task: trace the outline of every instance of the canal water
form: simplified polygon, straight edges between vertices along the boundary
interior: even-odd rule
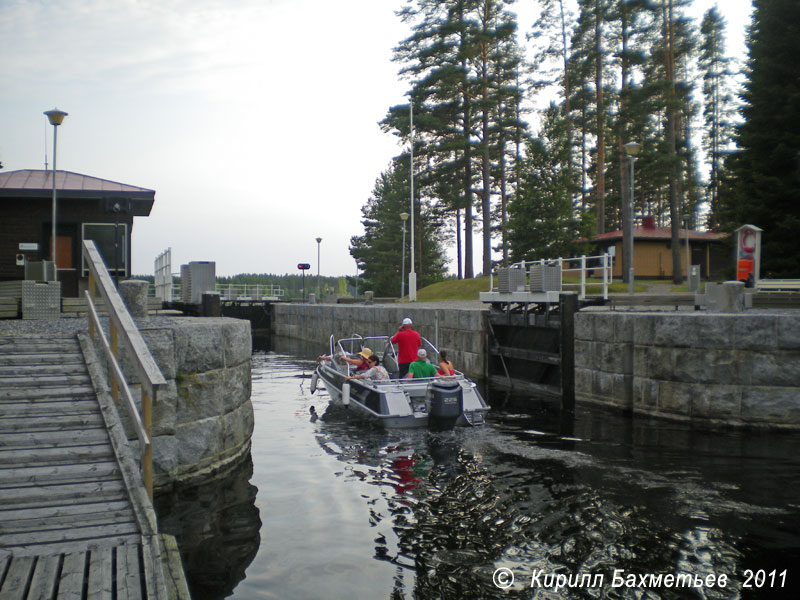
[[[486,426],[449,432],[381,431],[350,419],[346,410],[328,411],[325,391],[310,394],[309,383],[315,363],[300,349],[289,346],[254,354],[252,376],[255,429],[250,460],[216,483],[177,491],[156,500],[162,529],[177,535],[194,599],[398,599],[591,598],[795,598],[800,587],[800,435],[697,431],[686,425],[638,419],[580,407],[575,417],[562,417],[556,407],[522,398],[492,397],[495,408]]]

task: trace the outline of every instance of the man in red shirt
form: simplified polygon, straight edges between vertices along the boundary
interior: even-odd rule
[[[417,359],[417,351],[421,345],[421,341],[419,333],[413,330],[413,324],[410,318],[405,318],[402,323],[397,332],[390,340],[398,345],[398,356],[399,378],[405,378],[408,373],[409,365]]]

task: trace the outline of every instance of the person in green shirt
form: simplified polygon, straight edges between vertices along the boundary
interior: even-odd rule
[[[417,353],[418,359],[409,365],[409,372],[407,378],[425,378],[437,376],[437,368],[427,360],[427,352],[423,349],[419,349]]]

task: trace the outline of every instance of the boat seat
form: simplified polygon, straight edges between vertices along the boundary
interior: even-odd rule
[[[395,358],[395,357],[389,354],[384,354],[384,357],[382,361],[384,366],[392,379],[397,379],[399,376],[399,367]]]

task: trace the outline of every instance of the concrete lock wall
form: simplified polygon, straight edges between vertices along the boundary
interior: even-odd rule
[[[415,330],[442,350],[446,350],[456,369],[475,379],[484,379],[486,374],[487,312],[483,310],[444,307],[439,308],[404,305],[391,306],[373,305],[303,305],[277,304],[273,306],[275,334],[318,344],[320,354],[328,352],[330,334],[337,338],[351,337],[355,333],[365,336],[395,334],[404,317],[411,317]]]
[[[153,407],[153,451],[155,488],[159,488],[209,477],[237,464],[249,451],[254,422],[251,400],[251,361],[252,341],[249,321],[227,318],[156,317],[137,320],[140,331],[167,382],[166,388],[159,391]],[[136,396],[139,397],[137,379],[123,350],[122,366]]]
[[[758,314],[656,313],[580,312],[575,318],[575,380],[577,400],[611,406],[643,414],[702,422],[763,427],[800,428],[800,315]]]

